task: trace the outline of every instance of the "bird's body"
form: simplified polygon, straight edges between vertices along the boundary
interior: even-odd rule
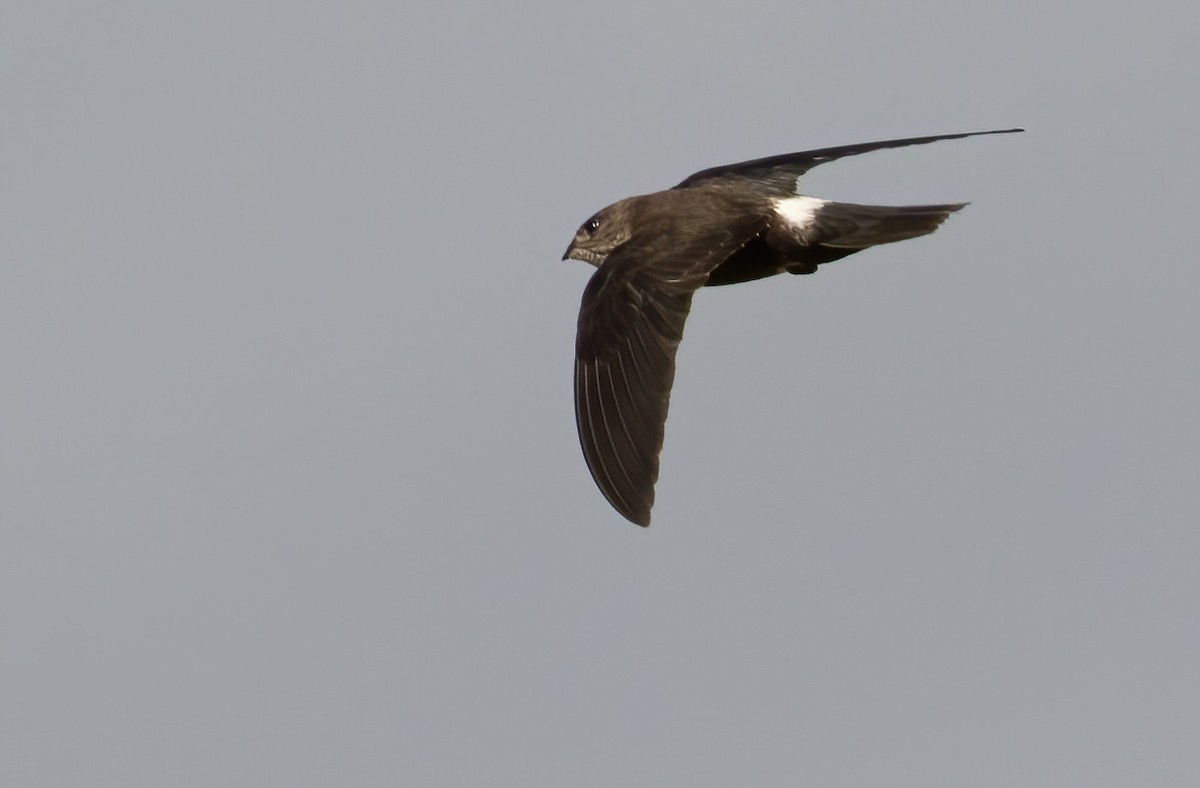
[[[1020,129],[901,139],[788,154],[717,167],[694,174],[670,190],[623,199],[596,214],[579,228],[564,257],[581,260],[597,267],[583,294],[578,324],[575,369],[576,417],[582,451],[598,487],[618,512],[636,524],[648,526],[674,370],[674,360],[694,291],[701,287],[745,282],[782,273],[808,274],[825,264],[869,247],[928,234],[966,203],[895,207],[832,202],[797,193],[797,178],[818,164],[867,151],[977,135],[1014,132]]]

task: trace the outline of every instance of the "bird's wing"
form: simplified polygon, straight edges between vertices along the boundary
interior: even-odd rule
[[[708,229],[683,246],[665,251],[653,237],[641,243],[635,239],[613,251],[588,282],[582,298],[577,332],[574,387],[577,426],[582,450],[593,479],[613,507],[627,519],[642,526],[649,525],[675,365],[675,357],[695,290],[703,285],[712,269],[765,228],[765,217],[747,217],[736,227],[725,226]]]
[[[794,194],[796,179],[814,167],[840,158],[882,149],[895,148],[974,136],[1021,132],[1020,128],[1005,129],[904,138],[834,147],[784,154],[706,169],[691,175],[674,188],[688,188],[704,182],[727,178],[749,178],[771,185],[780,194]]]

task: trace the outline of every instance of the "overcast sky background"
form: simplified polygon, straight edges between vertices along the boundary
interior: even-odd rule
[[[1196,258],[1197,12],[1181,2],[784,2],[694,3],[124,2],[6,2],[0,10],[2,265],[0,284],[0,784],[15,786],[1056,786],[1179,786],[1200,776],[1200,266]],[[700,292],[682,346],[652,529],[625,523],[595,490],[577,446],[570,389],[575,316],[591,267],[559,259],[579,222],[614,199],[667,187],[699,168],[788,151],[888,137],[1016,126],[1030,131],[873,154],[815,170],[806,191],[828,198],[893,204],[972,200],[935,235],[858,255],[819,272]]]

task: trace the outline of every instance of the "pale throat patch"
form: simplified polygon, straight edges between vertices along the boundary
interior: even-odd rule
[[[821,209],[829,201],[807,196],[800,195],[781,199],[775,202],[776,213],[788,223],[799,234],[805,234],[813,228],[817,215]]]

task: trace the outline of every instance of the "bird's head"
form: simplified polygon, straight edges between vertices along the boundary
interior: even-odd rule
[[[599,267],[613,250],[631,238],[633,197],[613,204],[596,213],[580,226],[562,258],[579,260]]]

